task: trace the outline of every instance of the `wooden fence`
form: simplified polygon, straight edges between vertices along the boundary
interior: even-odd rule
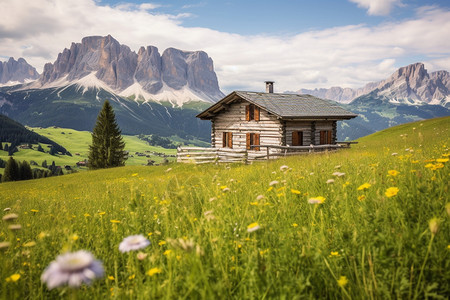
[[[354,144],[358,142],[339,142],[334,145],[322,145],[300,146],[286,146],[264,145],[252,145],[251,148],[259,148],[259,151],[242,149],[220,148],[187,147],[177,147],[177,162],[202,164],[207,163],[231,163],[236,162],[247,163],[251,161],[275,159],[279,157],[328,151],[335,151],[342,148],[349,148],[351,144]]]

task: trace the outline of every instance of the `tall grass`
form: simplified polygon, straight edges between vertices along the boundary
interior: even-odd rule
[[[8,231],[6,221],[0,224],[0,241],[11,241],[11,246],[0,251],[0,295],[4,299],[76,297],[89,299],[112,298],[148,299],[153,298],[261,299],[332,298],[380,299],[399,298],[446,298],[450,293],[450,207],[448,203],[450,117],[399,126],[362,139],[354,148],[337,152],[301,156],[250,165],[192,165],[174,164],[156,167],[126,167],[82,173],[25,182],[3,183],[0,188],[0,205],[19,215],[15,222],[23,225],[20,231]],[[88,249],[103,262],[107,276],[77,290],[61,288],[49,291],[39,279],[46,267],[59,253]],[[117,248],[123,237],[143,233],[152,243],[141,251],[148,255],[143,261],[137,258],[137,252],[121,253]],[[439,231],[433,235],[429,228],[429,220],[438,217]],[[176,239],[191,241],[192,247],[181,248]],[[322,204],[311,204],[307,201],[317,197],[325,198]],[[398,193],[386,193],[390,187],[398,187]]]

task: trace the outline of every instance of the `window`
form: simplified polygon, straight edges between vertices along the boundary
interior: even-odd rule
[[[292,146],[303,146],[303,132],[301,131],[293,131],[292,134]]]
[[[320,131],[320,144],[332,144],[332,131]]]
[[[225,147],[232,148],[232,132],[223,132],[223,140],[222,147]]]
[[[260,111],[259,107],[258,107],[253,104],[250,104],[246,106],[246,120],[249,121],[256,120],[254,121],[259,121],[260,119]]]
[[[260,149],[259,147],[255,147],[251,148],[252,145],[260,145],[260,134],[256,133],[247,133],[246,136],[246,149],[249,150],[253,150],[260,151]]]

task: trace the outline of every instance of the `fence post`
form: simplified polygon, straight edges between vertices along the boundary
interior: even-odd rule
[[[266,149],[267,153],[267,159],[268,161],[270,157],[268,156],[270,156],[269,149],[271,147],[268,146],[266,147],[267,151]]]

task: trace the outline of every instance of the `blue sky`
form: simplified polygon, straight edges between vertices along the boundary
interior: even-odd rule
[[[0,0],[6,13],[0,20],[0,59],[5,60],[10,56],[24,58],[41,72],[45,63],[54,62],[58,54],[73,42],[80,42],[83,37],[91,35],[110,35],[136,52],[142,46],[157,46],[161,54],[168,46],[188,51],[203,50],[213,59],[220,86],[225,93],[235,90],[264,90],[263,80],[275,80],[275,92],[294,91],[300,88],[360,87],[369,82],[385,79],[398,68],[416,62],[423,62],[429,71],[450,69],[450,0],[320,0],[313,1],[293,0],[261,1],[237,0],[211,1],[205,0],[193,1],[171,0],[164,1],[100,0],[79,0],[75,1],[57,0]]]

